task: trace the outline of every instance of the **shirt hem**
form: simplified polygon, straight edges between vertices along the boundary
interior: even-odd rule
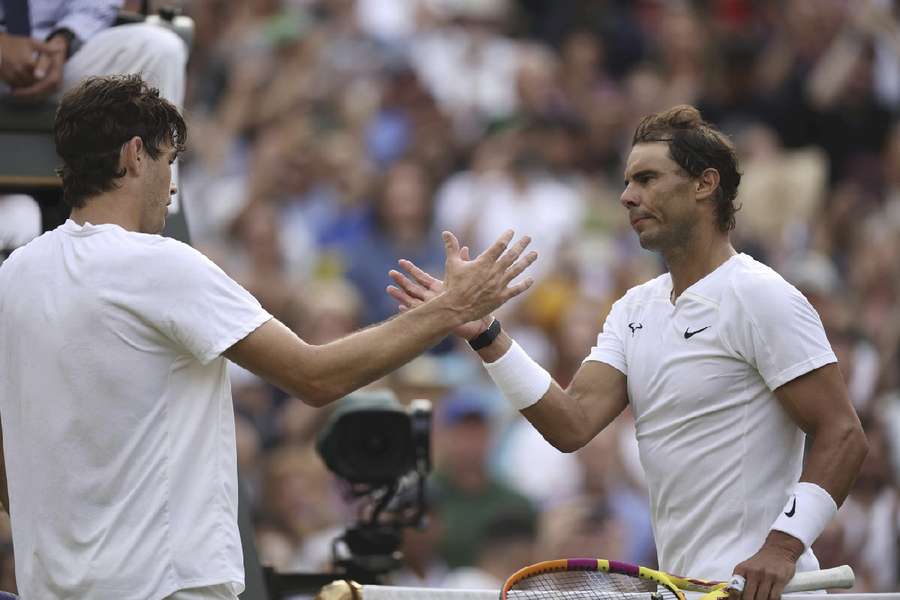
[[[776,376],[770,380],[766,381],[769,389],[773,391],[796,378],[828,364],[837,363],[837,358],[832,350],[811,358],[794,365],[782,371]]]
[[[250,321],[234,335],[224,339],[217,344],[213,346],[206,352],[198,358],[203,366],[207,365],[233,345],[244,338],[274,317],[266,311]]]
[[[616,362],[605,357],[601,357],[595,356],[592,354],[586,357],[582,362],[582,364],[589,362],[601,362],[610,366],[621,372],[623,374],[627,376],[626,368],[624,364],[617,364]]]
[[[230,584],[237,596],[245,590],[245,585],[244,578],[233,575],[212,577],[184,580],[179,581],[169,589],[165,588],[160,595],[154,595],[151,600],[163,600],[176,593],[189,589],[206,587],[225,584]]]

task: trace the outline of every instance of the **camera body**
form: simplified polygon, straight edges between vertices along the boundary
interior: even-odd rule
[[[391,392],[383,391],[352,394],[344,399],[326,423],[317,440],[317,449],[329,470],[350,483],[375,486],[388,485],[400,479],[411,471],[430,470],[430,443],[431,403],[426,400],[414,400],[407,409],[400,405]]]
[[[415,400],[405,409],[390,391],[368,391],[355,393],[343,399],[325,424],[317,440],[317,449],[328,469],[350,484],[352,495],[364,498],[360,519],[333,542],[334,565],[343,573],[359,582],[377,582],[379,576],[398,567],[402,558],[399,551],[404,527],[418,527],[423,524],[425,508],[425,480],[431,468],[430,434],[431,426],[431,403],[427,400]]]

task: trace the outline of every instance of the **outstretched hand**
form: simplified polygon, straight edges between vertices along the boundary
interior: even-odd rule
[[[444,290],[443,281],[433,276],[421,269],[411,261],[402,258],[398,263],[405,273],[394,270],[389,271],[389,275],[397,285],[391,285],[387,287],[387,293],[398,302],[398,307],[401,312],[419,305],[439,295]],[[467,340],[471,340],[489,327],[493,318],[489,315],[479,319],[467,322],[454,329],[453,334]],[[460,254],[465,260],[469,260],[469,254],[468,247],[463,247]]]
[[[509,229],[491,247],[474,259],[470,260],[468,247],[460,248],[456,237],[451,232],[443,232],[446,255],[446,281],[435,278],[408,260],[400,260],[399,264],[409,275],[393,270],[388,273],[397,285],[388,286],[387,293],[398,302],[401,311],[408,310],[444,293],[450,296],[451,305],[461,313],[461,323],[453,333],[468,340],[474,338],[488,327],[492,320],[490,313],[505,302],[527,290],[534,283],[531,277],[514,285],[509,284],[537,259],[537,253],[532,251],[522,257],[523,252],[531,240],[526,235],[509,247],[514,233]]]

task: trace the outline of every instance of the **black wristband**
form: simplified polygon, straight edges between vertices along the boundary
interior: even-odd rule
[[[499,335],[501,331],[501,325],[498,319],[494,319],[490,326],[476,337],[468,341],[469,345],[475,350],[479,350],[491,344]]]

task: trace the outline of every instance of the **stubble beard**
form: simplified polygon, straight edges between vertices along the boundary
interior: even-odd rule
[[[656,231],[638,234],[640,246],[646,250],[656,252],[665,256],[671,253],[680,253],[686,249],[694,235],[695,223],[691,221],[686,220],[679,222],[671,222],[665,227],[659,222]]]

